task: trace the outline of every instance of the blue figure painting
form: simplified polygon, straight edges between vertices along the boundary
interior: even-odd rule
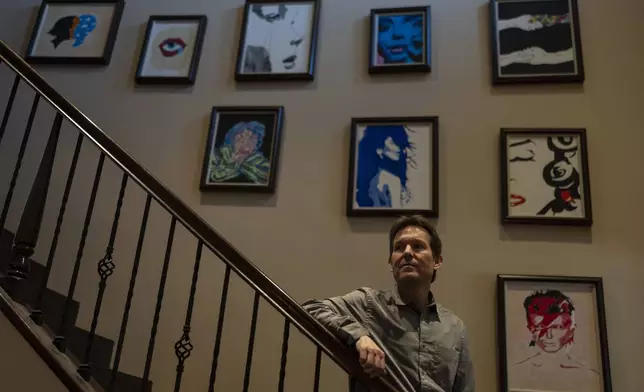
[[[412,200],[412,195],[408,186],[408,171],[415,168],[415,162],[413,158],[415,147],[410,138],[410,130],[404,125],[369,125],[364,128],[363,135],[357,146],[355,204],[360,207],[381,207],[402,208]]]
[[[375,31],[377,39],[377,55],[376,64],[380,65],[411,64],[420,64],[425,63],[424,55],[426,42],[425,38],[424,14],[420,13],[413,13],[409,14],[391,14],[379,15],[377,18],[377,31]]]

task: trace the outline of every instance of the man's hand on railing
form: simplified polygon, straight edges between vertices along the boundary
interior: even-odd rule
[[[386,373],[385,366],[385,354],[369,336],[362,336],[355,344],[356,349],[359,353],[359,357],[360,363],[364,371],[372,378],[380,376]]]

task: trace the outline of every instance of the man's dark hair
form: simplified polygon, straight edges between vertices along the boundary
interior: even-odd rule
[[[546,312],[551,314],[564,313],[572,314],[575,309],[573,304],[570,298],[558,290],[547,290],[543,291],[537,291],[533,293],[529,296],[525,298],[523,306],[527,312],[535,299],[545,298],[549,298],[553,299],[557,301],[556,303],[550,305],[549,309],[544,309]],[[565,308],[562,308],[561,304],[566,302]]]
[[[420,227],[428,233],[430,238],[430,248],[435,259],[441,256],[442,252],[442,242],[436,230],[428,219],[420,215],[414,215],[410,216],[403,216],[397,219],[393,224],[390,230],[389,237],[389,254],[393,254],[394,240],[399,231],[411,226]],[[437,270],[434,270],[431,281],[433,283],[436,279]]]

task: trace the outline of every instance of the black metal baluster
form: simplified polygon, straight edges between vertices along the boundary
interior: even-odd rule
[[[353,392],[356,390],[356,386],[357,380],[349,375],[349,392]]]
[[[288,350],[289,332],[290,322],[286,319],[285,319],[282,350],[280,372],[279,377],[278,392],[284,392],[284,387],[286,372],[287,358]]]
[[[105,158],[104,152],[100,154],[89,202],[82,231],[78,250],[70,283],[63,311],[58,329],[55,337],[53,341],[54,346],[61,352],[65,352],[66,348],[66,344],[68,321],[79,273],[86,240],[93,213],[94,206],[97,194]]]
[[[147,224],[151,202],[151,195],[148,193],[146,200],[136,251],[132,270],[126,302],[122,319],[116,351],[115,358],[108,390],[110,392],[114,391],[125,337],[133,295],[139,268],[140,260]]]
[[[314,386],[313,391],[315,392],[319,392],[320,371],[321,367],[321,349],[318,345],[316,352],[315,372],[314,377]]]
[[[0,145],[3,138],[8,122],[17,91],[20,81],[20,77],[16,75],[8,101],[2,121],[0,124]]]
[[[12,249],[12,257],[7,274],[11,278],[16,282],[28,278],[30,270],[29,257],[34,253],[34,249],[37,244],[47,197],[52,170],[55,158],[62,120],[62,115],[57,114],[55,118],[49,138],[41,160],[39,168],[25,206],[14,241]]]
[[[37,93],[33,101],[25,132],[22,139],[17,160],[12,177],[2,212],[0,214],[0,229],[4,227],[13,195],[20,170],[31,131],[40,97]]]
[[[141,390],[146,391],[149,378],[155,345],[156,336],[165,288],[172,249],[177,219],[173,217],[171,223],[169,231],[161,277],[158,290],[157,299],[149,343],[144,371],[143,379],[141,385]]]
[[[203,243],[199,241],[197,248],[190,293],[182,337],[175,343],[175,353],[178,359],[177,371],[174,387],[174,392],[178,392],[180,390],[185,361],[191,354],[194,347],[190,338],[191,320],[198,279]]]
[[[41,310],[44,294],[47,287],[48,281],[51,271],[61,229],[68,200],[71,189],[80,152],[83,140],[83,135],[79,133],[77,140],[64,191],[57,219],[56,225],[45,268],[45,272],[41,283],[39,289],[34,307],[30,314],[30,316],[37,325],[42,325],[43,321],[43,314]]]
[[[244,376],[243,392],[248,392],[248,388],[249,388],[253,354],[257,320],[259,303],[259,294],[256,290],[255,294],[253,308],[249,341],[246,364],[245,377]]]
[[[227,265],[224,278],[218,318],[217,330],[216,335],[213,352],[213,359],[211,367],[210,381],[209,386],[209,392],[214,392],[214,386],[216,379],[216,373],[218,362],[218,358],[221,346],[221,339],[223,331],[224,319],[226,307],[230,276],[231,271],[230,266]]]
[[[118,228],[123,201],[128,180],[128,175],[123,172],[119,194],[116,207],[115,214],[105,255],[99,262],[97,269],[100,279],[98,293],[96,301],[90,330],[85,350],[83,362],[77,369],[78,373],[82,376],[84,380],[89,381],[91,377],[91,370],[90,357],[99,317],[101,311],[102,303],[107,284],[107,279],[113,274],[115,267],[113,260],[114,245]]]

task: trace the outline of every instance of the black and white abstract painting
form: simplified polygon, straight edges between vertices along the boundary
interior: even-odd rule
[[[503,223],[560,223],[574,225],[591,225],[592,219],[587,152],[585,130],[581,129],[502,129],[501,134],[502,173],[502,195]]]
[[[493,80],[495,84],[510,83],[562,82],[583,82],[584,76],[576,0],[491,0],[493,44]]]

